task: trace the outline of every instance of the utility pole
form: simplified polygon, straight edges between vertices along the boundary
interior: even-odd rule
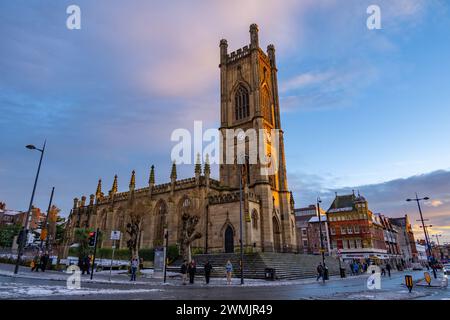
[[[49,203],[46,217],[44,223],[44,227],[47,233],[45,239],[46,237],[46,249],[48,249],[49,230],[48,225],[48,220],[50,213],[54,191],[55,187],[52,188],[52,189]],[[43,240],[41,236],[41,241],[40,245],[41,251],[43,250],[43,246],[44,238]],[[42,232],[41,230],[41,234],[42,236]]]
[[[319,230],[320,236],[321,248],[320,250],[322,255],[323,273],[322,280],[323,278],[323,283],[325,283],[325,276],[327,276],[325,260],[325,253],[323,237],[322,230],[321,224],[322,225],[321,219],[320,206],[321,200],[319,196],[317,199],[317,209],[319,224]]]
[[[93,278],[95,262],[96,254],[97,244],[99,237],[99,228],[97,228],[95,235],[94,251],[93,256],[91,272],[90,279],[92,280]]]
[[[239,187],[240,207],[240,258],[240,271],[241,285],[245,284],[244,283],[243,264],[244,253],[243,252],[243,214],[242,210],[243,204],[243,197],[242,192],[243,194],[242,187],[243,189],[242,182],[242,174],[243,166],[244,165],[240,164],[239,173]]]
[[[165,257],[164,266],[164,283],[166,283],[167,268],[168,264],[168,240],[169,236],[168,232],[168,228],[166,228],[165,231],[164,235],[165,239],[165,250],[164,259]]]
[[[425,239],[428,251],[428,258],[429,262],[432,258],[432,255],[430,243],[425,224],[420,204],[420,201],[425,200],[425,201],[429,200],[429,197],[419,198],[418,199],[417,192],[415,195],[416,197],[412,199],[408,198],[406,201],[410,202],[411,201],[416,201],[418,206],[420,216],[420,220],[417,221],[421,221],[423,230],[424,230]],[[435,280],[437,277],[436,272],[434,267],[432,267],[433,273]]]
[[[37,171],[34,183],[32,194],[27,213],[26,217],[25,224],[21,231],[22,235],[23,235],[19,244],[18,253],[15,267],[14,274],[17,274],[19,269],[20,261],[23,251],[25,242],[27,241],[28,232],[30,216],[34,199],[35,192],[37,184],[41,166],[43,157],[45,150],[46,142],[45,140],[42,149],[37,148],[33,145],[27,145],[26,148],[32,150],[37,150],[41,152],[41,154]]]

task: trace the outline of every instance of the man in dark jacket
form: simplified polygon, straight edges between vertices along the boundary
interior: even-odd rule
[[[209,285],[211,271],[213,268],[209,261],[208,260],[204,266],[205,279],[207,285],[208,283]]]
[[[180,271],[182,275],[183,286],[184,285],[186,285],[187,278],[187,274],[188,264],[186,260],[184,260],[182,266],[181,264],[181,269]]]
[[[47,252],[41,257],[41,269],[44,273],[45,271],[49,261],[49,256]]]
[[[194,280],[196,271],[196,265],[194,260],[192,260],[188,267],[188,271],[190,279],[190,284],[194,284]]]
[[[386,269],[388,273],[389,279],[391,276],[391,264],[390,266],[389,261],[386,265]]]
[[[318,267],[317,265],[317,275],[318,273],[316,280],[317,282],[321,277],[323,280],[323,273],[324,269],[323,268],[322,263],[319,263]]]

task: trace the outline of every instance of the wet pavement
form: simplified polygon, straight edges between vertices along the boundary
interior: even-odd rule
[[[161,279],[151,278],[151,276],[141,277],[137,283],[129,283],[127,275],[114,274],[112,283],[108,283],[109,273],[96,274],[94,279],[98,282],[89,282],[89,275],[81,276],[81,289],[69,289],[66,284],[67,275],[61,272],[31,273],[26,269],[21,270],[18,277],[13,277],[10,271],[11,265],[0,265],[0,299],[97,299],[122,299],[131,300],[135,299],[168,300],[295,300],[303,299],[312,300],[327,300],[331,299],[348,300],[402,300],[406,299],[443,300],[450,300],[450,290],[446,288],[425,287],[415,286],[411,294],[403,284],[405,274],[413,275],[413,280],[417,281],[423,278],[423,271],[416,271],[394,272],[391,278],[382,277],[380,290],[368,290],[366,283],[368,275],[343,278],[333,278],[325,283],[311,279],[288,281],[247,280],[242,287],[239,279],[233,279],[233,285],[227,287],[225,279],[213,279],[210,285],[206,285],[201,277],[197,278],[194,285],[182,285],[179,277],[170,277],[167,284],[163,284]]]

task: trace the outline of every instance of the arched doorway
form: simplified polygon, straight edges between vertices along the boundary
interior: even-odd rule
[[[234,233],[232,227],[229,225],[228,225],[225,231],[225,252],[228,253],[234,253]]]
[[[273,224],[273,237],[274,251],[277,252],[281,252],[281,235],[278,219],[274,216],[272,220]]]

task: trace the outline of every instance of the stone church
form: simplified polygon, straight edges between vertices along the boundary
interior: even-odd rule
[[[115,244],[119,248],[126,248],[130,237],[126,230],[132,220],[139,216],[139,232],[136,243],[138,248],[150,248],[162,245],[164,241],[164,235],[167,227],[169,245],[180,245],[183,229],[182,216],[196,217],[197,223],[195,229],[199,236],[191,243],[191,248],[198,252],[211,253],[238,252],[240,248],[240,177],[242,177],[243,244],[245,252],[297,252],[293,196],[288,187],[284,152],[283,135],[281,128],[275,49],[273,45],[269,45],[266,52],[259,47],[258,27],[255,23],[250,28],[250,44],[229,54],[227,41],[223,39],[220,43],[220,79],[221,101],[220,112],[221,124],[220,131],[239,128],[246,130],[250,128],[267,130],[278,129],[278,166],[275,174],[262,174],[259,163],[251,164],[225,163],[219,165],[219,181],[210,177],[210,164],[206,160],[202,167],[200,163],[195,164],[195,177],[178,180],[175,162],[173,164],[169,182],[162,184],[155,184],[155,167],[151,167],[147,186],[143,188],[136,188],[134,170],[132,173],[128,191],[118,193],[118,179],[116,175],[113,184],[107,195],[102,192],[102,184],[100,179],[95,194],[91,194],[88,203],[85,196],[75,199],[67,224],[68,246],[74,241],[75,228],[99,228],[104,236],[100,247],[112,247],[112,241],[108,239],[112,230],[122,230],[122,239]]]

